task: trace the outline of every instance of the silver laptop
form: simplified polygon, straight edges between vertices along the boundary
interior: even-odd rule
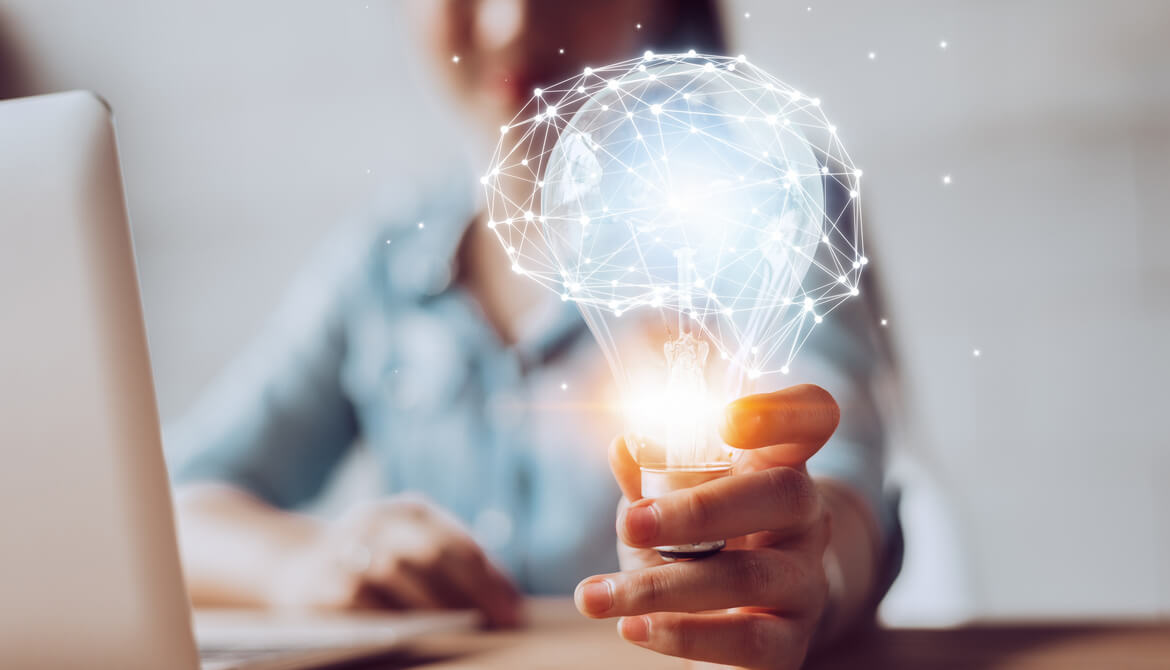
[[[132,247],[109,108],[98,97],[82,91],[0,102],[0,668],[51,668],[187,669],[201,666],[181,573]],[[420,634],[469,627],[474,621],[469,613],[320,618],[238,613],[201,613],[200,644],[211,648],[218,668],[305,668],[385,652]]]

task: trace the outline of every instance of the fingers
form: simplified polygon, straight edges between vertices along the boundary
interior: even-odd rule
[[[609,459],[612,471],[619,486],[627,500],[634,501],[641,499],[641,472],[638,465],[630,453],[624,438],[620,436],[611,441],[609,452]]]
[[[386,518],[369,531],[367,542],[373,558],[365,576],[367,582],[384,593],[390,601],[406,608],[436,609],[473,607],[481,611],[491,626],[512,626],[519,623],[521,598],[509,579],[491,563],[471,536],[445,515],[427,506],[411,503],[408,508],[400,505],[393,520]]]
[[[783,458],[791,465],[802,463],[814,454],[829,438],[837,427],[840,417],[839,407],[831,395],[821,387],[806,384],[791,387],[773,393],[750,395],[732,402],[726,407],[723,424],[720,429],[723,438],[729,445],[742,449],[757,449],[765,447],[783,447]]]
[[[694,612],[737,607],[765,607],[785,612],[800,613],[816,607],[823,592],[824,575],[792,553],[778,550],[752,550],[748,551],[725,551],[704,560],[668,564],[639,570],[590,577],[580,584],[575,593],[576,606],[585,615],[596,618],[635,615],[661,611]]]
[[[683,544],[738,537],[760,531],[772,531],[781,536],[805,531],[819,519],[822,513],[819,495],[812,479],[803,471],[785,467],[779,467],[715,480],[691,488],[669,493],[654,499],[643,499],[629,505],[620,516],[617,524],[619,536],[627,544],[634,547],[651,547],[672,544]]]
[[[478,548],[473,547],[470,553],[465,548],[459,551],[447,551],[445,557],[440,559],[436,576],[445,584],[451,587],[462,597],[466,598],[468,604],[483,612],[490,626],[511,627],[520,624],[520,595],[509,579],[493,565]]]
[[[808,624],[764,613],[744,611],[707,614],[662,613],[622,618],[618,624],[618,632],[627,641],[663,654],[739,667],[794,670],[800,667],[807,652]]]

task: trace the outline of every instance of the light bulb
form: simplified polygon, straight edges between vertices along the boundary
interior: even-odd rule
[[[508,126],[525,132],[502,135],[484,183],[491,226],[518,272],[576,303],[604,353],[618,386],[627,446],[642,470],[642,495],[656,496],[728,475],[735,452],[718,435],[724,404],[753,390],[764,375],[787,371],[797,351],[827,312],[858,291],[861,270],[868,262],[861,247],[860,178],[816,99],[803,95],[741,58],[689,54],[647,55],[598,69],[542,90]],[[725,546],[722,537],[695,544],[657,547],[667,559],[701,557]]]

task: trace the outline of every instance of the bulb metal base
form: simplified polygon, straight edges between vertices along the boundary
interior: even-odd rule
[[[642,492],[645,497],[657,497],[673,491],[689,488],[727,475],[730,471],[730,465],[721,463],[707,466],[699,466],[691,468],[655,468],[645,467],[641,469],[641,484]],[[698,559],[713,555],[725,547],[725,541],[721,539],[688,544],[676,545],[666,545],[654,547],[663,559],[669,562]]]

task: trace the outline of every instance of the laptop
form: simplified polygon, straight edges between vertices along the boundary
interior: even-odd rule
[[[132,246],[110,110],[100,98],[84,91],[0,102],[0,667],[27,670],[46,668],[193,669],[201,666],[192,616],[182,577]],[[353,616],[276,615],[252,612],[208,612],[199,614],[199,641],[215,657],[204,667],[283,670],[320,666],[387,652],[422,634],[470,628],[476,620],[470,612]]]

